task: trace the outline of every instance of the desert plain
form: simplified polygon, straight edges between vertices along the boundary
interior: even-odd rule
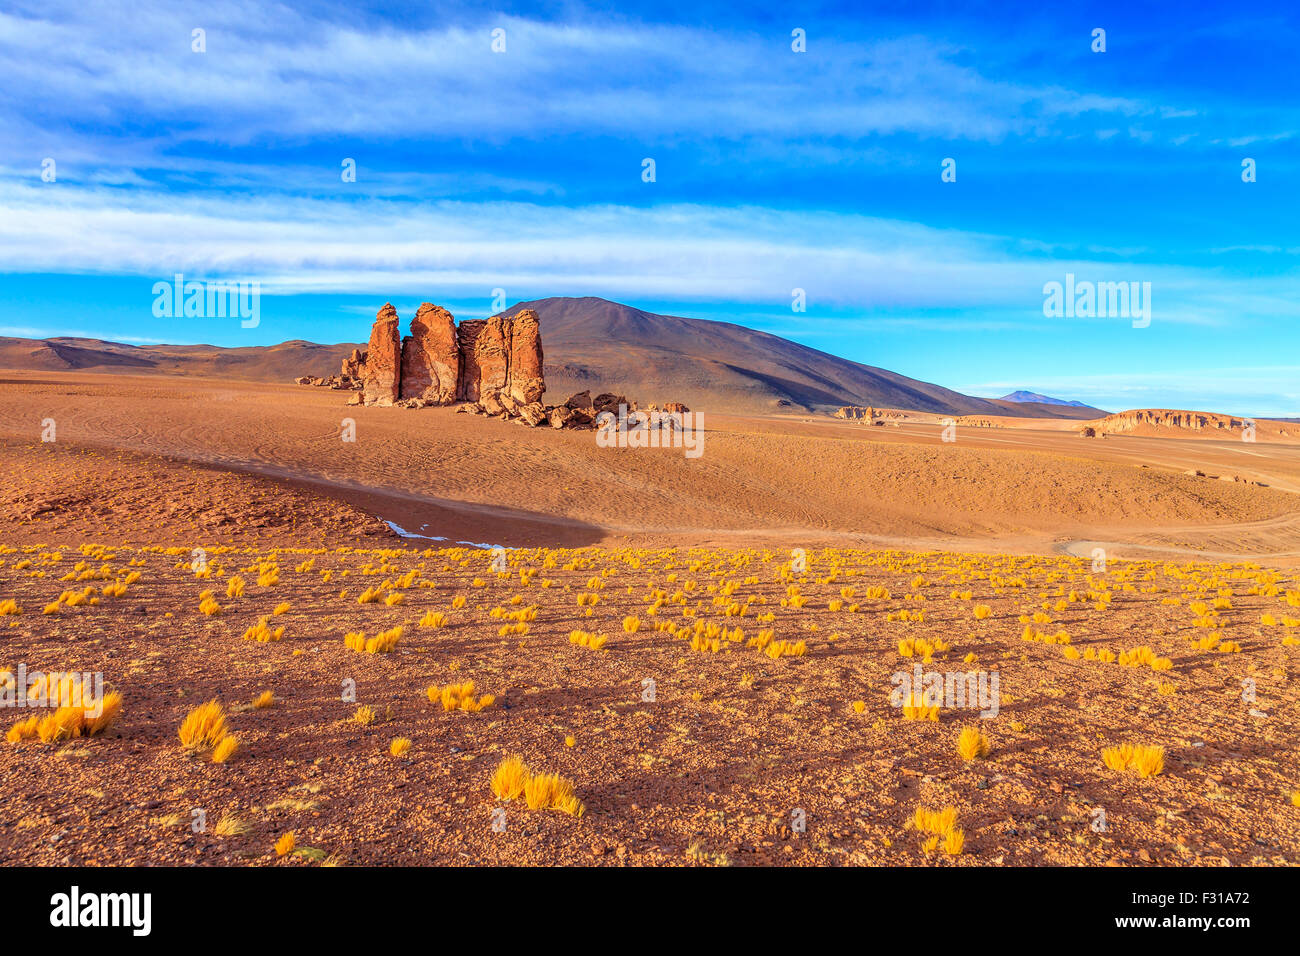
[[[0,670],[100,673],[121,710],[93,735],[16,725],[55,711],[9,711],[0,752],[0,863],[290,865],[352,864],[909,865],[1264,865],[1300,863],[1300,739],[1293,668],[1300,646],[1300,437],[1261,427],[1259,441],[1137,433],[1082,439],[1076,420],[956,420],[955,441],[943,441],[940,416],[910,415],[878,427],[811,414],[704,414],[704,454],[690,459],[678,448],[600,448],[591,432],[528,428],[444,409],[349,407],[333,390],[179,376],[14,371],[0,374],[0,638]],[[924,673],[997,675],[994,708],[897,700],[900,675]]]

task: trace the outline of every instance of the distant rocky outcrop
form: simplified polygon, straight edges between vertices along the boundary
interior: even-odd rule
[[[1116,434],[1144,431],[1150,428],[1199,432],[1215,432],[1240,433],[1252,424],[1249,419],[1217,413],[1162,409],[1136,409],[1113,414],[1088,423],[1098,432]]]
[[[874,407],[848,406],[842,406],[835,411],[834,417],[847,420],[862,420],[876,425],[879,414]]]
[[[1257,418],[1213,412],[1178,409],[1145,408],[1129,410],[1077,423],[1076,432],[1087,437],[1087,430],[1091,429],[1094,437],[1121,436],[1152,438],[1169,438],[1243,442],[1248,443],[1293,442],[1296,430],[1294,422],[1286,419]]]
[[[532,309],[457,323],[449,311],[431,303],[422,303],[412,321],[409,335],[401,337],[398,313],[389,302],[377,314],[366,351],[354,349],[343,361],[339,375],[324,379],[307,375],[294,380],[299,384],[355,390],[349,404],[414,408],[460,404],[459,411],[509,419],[535,427],[547,424],[556,429],[592,427],[601,411],[617,413],[620,405],[637,412],[638,404],[608,392],[592,398],[589,392],[577,393],[561,406],[544,406],[541,401],[546,390],[539,318]],[[678,415],[690,410],[681,402],[667,402],[662,409],[652,404],[648,410]]]

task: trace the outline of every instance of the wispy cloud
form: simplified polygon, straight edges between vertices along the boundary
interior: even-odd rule
[[[628,135],[655,142],[701,137],[862,138],[900,133],[976,141],[1077,134],[1080,124],[1150,138],[1134,121],[1176,123],[1197,117],[1192,109],[984,75],[960,45],[912,34],[869,40],[816,34],[806,55],[791,55],[788,32],[689,28],[587,15],[573,24],[478,13],[414,30],[361,20],[351,7],[332,16],[228,0],[196,6],[133,4],[130,16],[97,4],[29,0],[0,15],[0,71],[10,80],[0,113],[0,142],[72,147],[99,138],[120,162],[161,163],[189,144],[288,144],[316,139],[518,141],[540,134]],[[206,53],[191,52],[191,30],[206,30]],[[505,30],[506,53],[492,53],[492,29]],[[116,134],[131,131],[129,150]]]
[[[790,304],[793,290],[802,288],[813,307],[1006,310],[1001,319],[1042,323],[1043,284],[1072,272],[1081,279],[1152,282],[1155,314],[1162,321],[1214,325],[1262,311],[1274,316],[1300,313],[1287,279],[1244,279],[1166,265],[1024,254],[1018,240],[899,221],[814,210],[792,211],[753,207],[722,208],[685,204],[640,208],[609,205],[561,208],[524,203],[354,203],[301,197],[233,198],[133,192],[65,184],[0,184],[0,262],[6,272],[123,274],[166,279],[173,274],[258,279],[267,293],[388,291],[415,295],[433,288],[456,294],[490,294],[490,289],[545,289],[552,293],[650,297],[669,301]],[[925,323],[924,316],[884,317],[882,323]]]

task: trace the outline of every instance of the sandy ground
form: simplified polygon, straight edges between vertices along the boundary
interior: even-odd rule
[[[146,454],[298,482],[421,535],[507,545],[674,544],[943,547],[962,550],[1056,553],[1090,551],[1100,541],[1114,557],[1237,556],[1288,564],[1300,561],[1300,445],[1124,437],[1090,440],[1047,428],[958,429],[956,442],[942,443],[938,425],[875,428],[825,419],[751,419],[705,414],[705,454],[688,460],[680,449],[601,449],[590,432],[554,432],[457,414],[449,409],[406,410],[346,407],[344,393],[312,388],[163,378],[9,373],[0,383],[0,438],[12,447],[40,441],[43,420],[54,419],[58,444]],[[1183,474],[1189,470],[1262,482],[1268,487]],[[355,443],[340,440],[344,419],[355,421]]]
[[[881,429],[821,420],[708,417],[704,457],[688,461],[679,450],[598,449],[592,434],[533,430],[439,410],[356,409],[320,389],[50,375],[0,384],[0,612],[0,668],[98,672],[125,703],[106,734],[73,740],[0,742],[0,863],[417,864],[556,863],[636,864],[1261,865],[1300,863],[1300,696],[1291,680],[1300,648],[1300,581],[1294,568],[1300,447],[1136,438],[1090,442],[1050,429],[969,429],[948,445],[928,423]],[[908,718],[890,691],[919,664],[924,672],[998,678],[982,705],[943,700],[935,720]],[[527,807],[492,793],[492,772],[507,754],[573,782],[582,815]],[[177,728],[193,706],[221,700],[239,747],[225,764],[181,747]],[[1126,743],[1164,748],[1156,776],[1107,768],[1101,750]],[[954,809],[963,844],[952,854],[915,829],[916,809]],[[495,699],[480,712],[444,711],[425,691],[468,680]],[[402,627],[389,653],[350,650],[344,636]],[[964,760],[956,738],[973,726],[987,737],[987,755]],[[1104,658],[1144,646],[1159,660],[1128,666]],[[750,643],[803,642],[803,654],[774,657]],[[1187,468],[1263,481],[1270,487],[1184,475]],[[401,539],[384,521],[450,541]],[[500,557],[455,541],[519,545]],[[573,631],[605,636],[600,650],[572,642]],[[278,640],[244,638],[264,617]],[[338,440],[342,418],[355,418],[357,442]],[[278,857],[273,844],[292,831],[297,850]],[[46,710],[12,708],[0,728]],[[1104,571],[1090,560],[1099,542],[1108,550]],[[231,577],[246,579],[243,595],[227,596]],[[38,440],[52,417],[56,441]],[[206,590],[220,610],[199,610]],[[250,706],[266,690],[276,703]]]

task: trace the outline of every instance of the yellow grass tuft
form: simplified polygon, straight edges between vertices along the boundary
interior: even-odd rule
[[[986,735],[977,726],[964,728],[958,738],[957,749],[960,756],[967,762],[986,757],[990,750],[990,744]]]
[[[461,683],[448,685],[444,687],[431,686],[426,689],[426,695],[431,703],[440,703],[445,711],[477,712],[491,706],[496,699],[491,694],[476,698],[474,681],[468,680]]]
[[[957,816],[957,811],[955,807],[950,806],[938,811],[918,806],[913,814],[912,825],[921,832],[941,836],[947,836],[955,827]]]
[[[946,834],[943,844],[943,848],[945,853],[950,856],[959,856],[964,846],[964,832],[959,828],[953,828]]]
[[[245,631],[242,639],[264,643],[277,642],[284,636],[285,625],[272,629],[269,624],[269,617],[262,617],[256,624]]]
[[[267,690],[263,692],[252,701],[252,707],[256,709],[265,709],[273,706],[275,702],[273,691]]]
[[[213,699],[192,709],[186,716],[179,729],[179,737],[183,746],[193,750],[204,750],[213,748],[226,736],[227,730],[225,713],[219,701]]]
[[[238,739],[233,735],[226,734],[213,749],[212,758],[212,763],[225,763],[235,752],[238,746]]]
[[[288,832],[279,839],[273,847],[278,858],[293,852],[296,846],[296,839],[293,832]]]
[[[216,824],[215,833],[219,836],[240,836],[245,835],[251,830],[251,826],[244,820],[228,812],[223,814]]]
[[[367,639],[364,633],[359,632],[346,634],[344,639],[345,645],[352,650],[369,654],[388,653],[395,649],[403,634],[403,629],[400,625],[388,631],[379,633],[374,637]]]
[[[903,704],[902,709],[904,720],[921,720],[938,721],[940,708],[937,703],[932,705],[927,704],[923,694],[912,693]]]
[[[1110,769],[1120,773],[1131,769],[1143,778],[1155,776],[1163,771],[1164,747],[1125,743],[1121,745],[1102,749],[1103,763]]]
[[[520,756],[512,755],[504,759],[493,774],[491,780],[491,788],[493,792],[499,799],[507,801],[513,800],[523,795],[530,772]]]
[[[389,749],[392,756],[399,758],[404,757],[410,750],[412,743],[410,739],[406,738],[396,738],[391,741]]]

